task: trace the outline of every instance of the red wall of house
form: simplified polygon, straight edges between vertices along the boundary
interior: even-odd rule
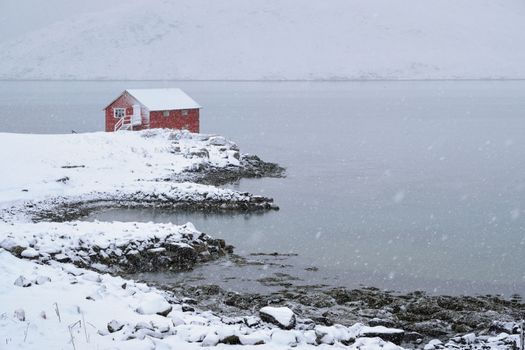
[[[105,132],[113,132],[115,124],[117,123],[119,119],[114,118],[114,114],[113,109],[116,108],[126,108],[126,115],[133,115],[133,104],[137,103],[135,99],[127,94],[123,94],[110,105],[105,109]]]
[[[164,116],[162,111],[154,111],[150,112],[150,128],[159,128],[182,129],[186,129],[191,132],[198,133],[200,129],[199,120],[199,109],[188,109],[188,114],[185,116],[182,115],[182,110],[173,110],[169,111],[169,116]]]

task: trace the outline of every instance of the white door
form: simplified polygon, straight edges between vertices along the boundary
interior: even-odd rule
[[[133,110],[132,123],[135,127],[135,125],[140,125],[142,124],[141,115],[141,106],[137,104],[135,105],[133,105]]]

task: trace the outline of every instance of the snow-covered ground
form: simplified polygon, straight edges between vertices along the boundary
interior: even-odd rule
[[[129,193],[141,191],[148,193],[156,192],[165,193],[177,191],[184,192],[217,192],[226,193],[212,187],[200,187],[196,190],[194,185],[187,184],[177,185],[157,181],[188,169],[196,168],[203,163],[223,167],[229,165],[239,165],[239,153],[235,149],[236,145],[219,136],[199,135],[185,133],[158,131],[147,131],[138,133],[96,133],[61,135],[37,135],[0,133],[0,158],[5,165],[0,170],[1,183],[0,188],[0,209],[10,206],[22,201],[38,201],[60,196],[70,198],[87,195],[94,192],[112,194],[116,192]]]
[[[292,0],[235,0],[223,1],[205,0],[147,1],[137,0],[93,1],[76,3],[66,0],[27,3],[16,0],[2,0],[0,4],[0,56],[0,79],[216,79],[225,80],[248,79],[385,79],[470,78],[525,78],[525,44],[525,4],[520,0],[351,0],[314,1]]]

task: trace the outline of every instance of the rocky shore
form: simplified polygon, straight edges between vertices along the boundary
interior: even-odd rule
[[[188,168],[183,172],[179,174],[175,174],[165,179],[167,181],[189,181],[209,185],[218,186],[236,182],[243,178],[280,177],[285,177],[285,169],[277,164],[261,160],[257,155],[241,154],[237,145],[233,142],[221,136],[213,135],[201,135],[197,137],[201,142],[205,142],[209,145],[216,147],[219,152],[222,152],[238,160],[238,164],[232,163],[225,166],[205,161],[194,165]],[[196,158],[200,158],[206,160],[210,158],[210,150],[206,147],[191,147],[189,148],[184,146],[182,137],[174,136],[172,152],[191,159]]]
[[[76,220],[88,215],[93,212],[102,210],[119,208],[134,209],[155,208],[176,211],[237,212],[262,212],[270,210],[279,210],[279,206],[275,205],[272,198],[254,195],[249,193],[218,189],[211,190],[205,187],[200,188],[193,185],[184,184],[156,185],[156,192],[138,190],[130,193],[121,190],[110,193],[106,192],[102,193],[98,192],[86,194],[80,198],[64,197],[58,197],[38,202],[29,201],[25,203],[23,209],[18,208],[8,209],[5,213],[21,211],[34,222],[48,221],[53,222],[62,222]],[[162,193],[158,193],[159,187],[166,187]]]
[[[181,225],[140,223],[69,222],[65,223],[41,223],[34,224],[19,224],[16,228],[6,225],[0,225],[4,238],[0,243],[0,247],[20,258],[25,258],[44,263],[71,263],[78,267],[90,269],[102,272],[124,273],[190,270],[196,263],[213,260],[232,251],[232,247],[226,245],[223,240],[213,238],[196,230],[192,224]]]
[[[409,347],[417,347],[437,338],[444,343],[454,338],[473,333],[479,336],[496,336],[501,333],[518,334],[520,329],[518,322],[525,314],[525,305],[519,296],[509,300],[494,296],[433,296],[420,292],[402,294],[371,288],[351,289],[320,286],[289,286],[271,294],[231,292],[216,285],[204,285],[194,286],[182,283],[177,285],[171,284],[158,285],[163,289],[171,290],[177,294],[187,296],[194,304],[203,309],[210,309],[220,314],[233,315],[254,312],[267,305],[287,306],[303,319],[308,319],[313,323],[328,326],[339,324],[348,325],[360,323],[373,327],[380,326],[405,330],[402,337],[394,340],[380,336],[385,340],[391,341]]]
[[[179,176],[178,180],[184,180],[209,185],[219,186],[237,182],[243,178],[281,177],[285,176],[285,169],[277,164],[263,161],[255,155],[240,155],[240,166],[217,167],[208,165],[202,166],[184,173]]]

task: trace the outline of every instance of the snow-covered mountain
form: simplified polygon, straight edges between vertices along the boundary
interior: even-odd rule
[[[525,78],[525,2],[521,0],[284,0],[116,0],[108,1],[94,0],[82,5],[66,0],[27,3],[13,0],[3,0],[0,9],[0,47],[0,79],[166,79],[336,79]]]

